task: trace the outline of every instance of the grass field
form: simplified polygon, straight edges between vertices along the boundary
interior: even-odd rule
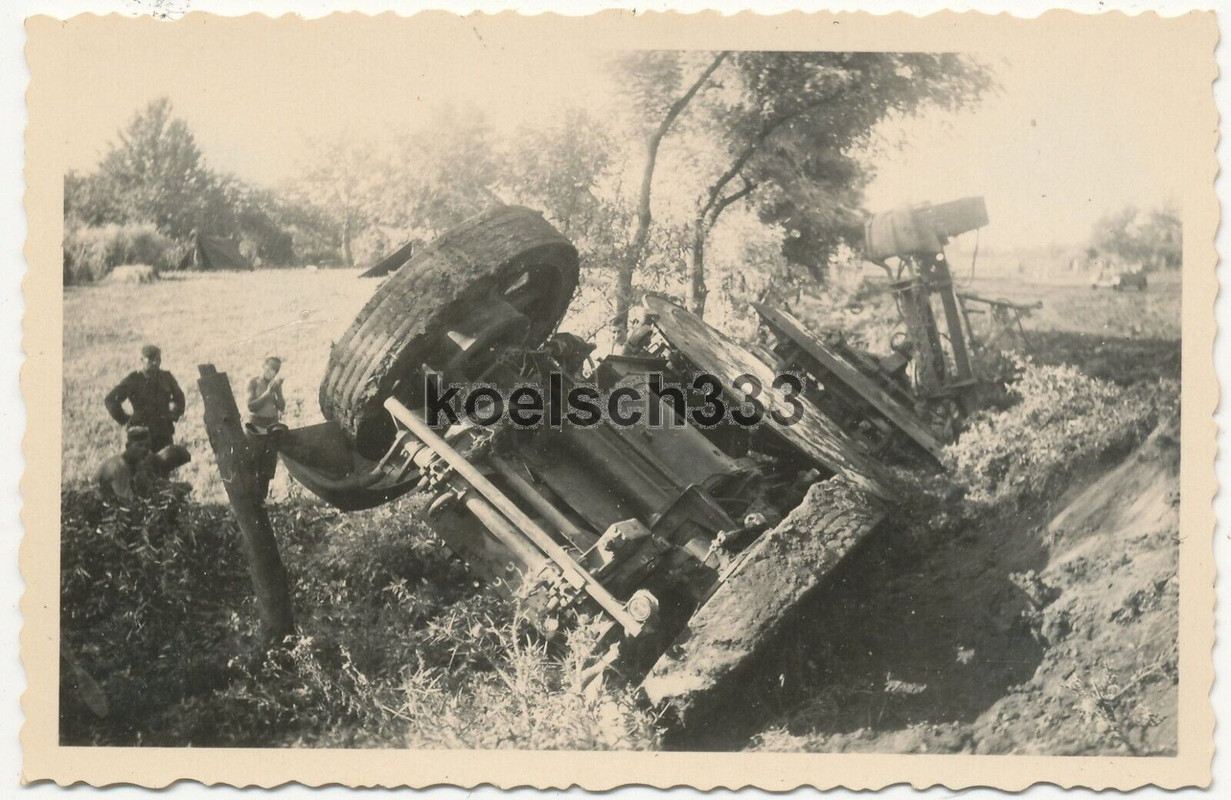
[[[1024,305],[1042,301],[1043,307],[1030,313],[1024,323],[1027,330],[1061,331],[1115,337],[1138,337],[1177,340],[1180,336],[1180,285],[1177,275],[1152,276],[1148,290],[1115,291],[1110,289],[1092,289],[1084,276],[1076,282],[1031,282],[998,277],[976,278],[965,291],[993,299],[1004,299]]]
[[[247,379],[259,374],[265,355],[283,356],[288,424],[295,425],[321,421],[316,393],[328,359],[330,343],[343,332],[376,286],[375,281],[358,279],[353,270],[281,270],[248,272],[182,273],[149,285],[121,284],[69,289],[65,292],[63,398],[63,479],[67,487],[87,480],[97,463],[118,450],[122,434],[103,406],[104,394],[139,363],[139,347],[153,341],[163,348],[163,367],[173,373],[186,393],[186,410],[175,437],[193,453],[193,462],[180,470],[180,479],[191,483],[200,501],[224,501],[203,424],[203,410],[196,384],[199,364],[210,363],[228,374],[242,410]],[[285,497],[290,488],[283,474],[273,486],[273,497]]]

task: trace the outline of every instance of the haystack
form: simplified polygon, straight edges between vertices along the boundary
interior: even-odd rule
[[[107,277],[108,282],[117,283],[129,283],[142,284],[151,283],[159,279],[159,273],[154,266],[143,264],[128,264],[115,267]]]

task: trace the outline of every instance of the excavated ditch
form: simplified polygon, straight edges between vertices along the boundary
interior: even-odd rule
[[[716,715],[670,742],[675,748],[793,750],[820,752],[951,752],[1069,754],[1168,754],[1176,751],[1177,691],[1179,464],[1178,428],[1170,422],[1121,462],[1096,464],[1064,496],[1005,520],[937,530],[918,520],[891,518],[843,560],[786,624],[782,635],[740,677],[739,714]]]

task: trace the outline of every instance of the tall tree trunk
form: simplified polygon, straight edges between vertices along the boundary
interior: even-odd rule
[[[637,203],[637,223],[630,245],[618,266],[617,275],[617,295],[615,301],[615,318],[613,323],[616,345],[626,342],[628,326],[628,314],[632,301],[633,275],[643,261],[652,223],[651,195],[653,178],[659,147],[675,121],[726,57],[729,53],[725,51],[718,54],[685,93],[673,103],[659,124],[648,136],[646,142],[646,154]]]
[[[614,340],[617,347],[623,345],[627,341],[628,323],[628,317],[633,295],[633,278],[637,261],[627,254],[618,264],[615,305],[615,316],[612,324],[615,336]]]
[[[708,291],[706,286],[705,279],[704,249],[708,228],[704,213],[698,215],[694,221],[691,260],[689,271],[689,280],[687,290],[687,307],[693,313],[703,318]]]
[[[717,178],[707,191],[706,195],[698,200],[699,208],[694,224],[692,251],[692,259],[689,270],[688,308],[699,316],[703,315],[708,292],[705,285],[704,246],[710,230],[715,226],[724,211],[733,204],[748,197],[758,188],[758,184],[743,177],[743,171],[751,159],[759,153],[775,132],[799,117],[805,112],[821,105],[823,101],[815,101],[798,110],[765,123],[759,131],[745,146],[726,171]],[[743,181],[743,188],[724,196],[724,191],[737,177]]]
[[[749,196],[757,187],[757,183],[745,181],[743,188],[727,197],[721,197],[721,191],[731,179],[725,177],[711,187],[707,201],[700,207],[694,220],[693,229],[692,255],[689,270],[689,280],[687,302],[689,310],[703,318],[708,290],[705,283],[705,246],[709,233],[717,223],[719,217],[725,209],[734,203]]]
[[[349,213],[344,218],[342,235],[343,241],[343,255],[346,266],[350,267],[354,267],[354,260],[352,248],[352,238],[351,233],[352,223]]]
[[[637,225],[631,242],[618,266],[615,305],[615,315],[613,323],[616,344],[621,345],[626,341],[628,328],[628,315],[632,302],[634,273],[643,260],[652,222],[651,199],[652,180],[656,162],[658,148],[667,129],[662,125],[647,139],[646,154],[638,200],[637,215]]]

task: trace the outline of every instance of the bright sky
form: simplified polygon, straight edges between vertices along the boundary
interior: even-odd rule
[[[508,131],[576,104],[602,115],[618,102],[603,54],[575,43],[521,38],[495,42],[476,37],[466,42],[408,44],[388,27],[369,25],[347,42],[317,38],[320,29],[305,25],[295,47],[269,47],[258,24],[226,39],[181,41],[175,25],[166,25],[158,35],[90,43],[111,52],[73,86],[64,131],[70,166],[90,170],[133,112],[158,95],[170,95],[178,115],[187,120],[211,164],[266,185],[294,176],[304,155],[307,136],[362,135],[413,130],[434,103],[450,102],[482,108],[497,127]],[[1102,43],[1074,52],[1022,48],[989,58],[1002,89],[974,111],[958,115],[931,114],[905,125],[907,148],[887,151],[879,162],[879,176],[868,192],[868,209],[879,210],[907,201],[941,201],[971,194],[986,195],[991,221],[981,240],[987,245],[1026,246],[1083,241],[1096,217],[1129,202],[1147,205],[1165,201],[1183,176],[1167,175],[1156,156],[1178,139],[1165,73],[1153,54]]]

